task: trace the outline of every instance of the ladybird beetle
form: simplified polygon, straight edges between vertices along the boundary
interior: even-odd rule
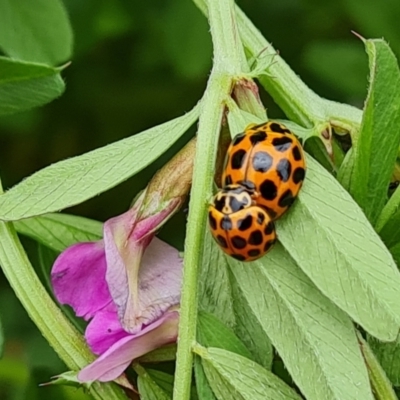
[[[242,261],[252,261],[258,259],[270,250],[276,240],[275,226],[271,218],[265,210],[255,204],[248,189],[240,185],[228,185],[217,193],[209,209],[208,217],[212,235],[224,252],[236,259]]]
[[[253,192],[253,198],[257,205],[264,207],[274,221],[279,218],[293,203],[302,185],[305,175],[305,161],[302,147],[293,133],[282,124],[275,122],[269,122],[258,125],[252,125],[246,129],[244,133],[237,134],[228,149],[222,180],[223,187],[233,184],[240,184]]]

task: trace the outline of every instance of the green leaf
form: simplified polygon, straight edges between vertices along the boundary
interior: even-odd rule
[[[351,197],[331,175],[310,157],[307,157],[307,172],[303,187],[293,207],[277,224],[279,239],[296,262],[324,294],[345,311],[371,334],[382,340],[389,341],[395,339],[400,325],[400,275],[391,255],[360,209]],[[268,257],[264,260],[268,263]]]
[[[271,342],[268,336],[257,318],[252,311],[243,295],[236,285],[232,285],[232,293],[233,305],[236,318],[235,332],[240,339],[246,346],[252,355],[251,359],[252,359],[270,371],[273,359],[273,350]]]
[[[199,106],[196,106],[193,110],[183,116],[147,130],[141,133],[79,156],[68,159],[49,166],[32,175],[8,191],[0,197],[0,220],[17,220],[60,210],[80,203],[115,186],[134,175],[154,161],[172,145],[193,123],[197,118]]]
[[[233,399],[258,400],[301,400],[300,396],[276,376],[253,361],[234,353],[222,349],[212,348],[202,348],[197,352],[202,358],[204,370],[208,380],[215,394],[219,400]]]
[[[162,371],[155,370],[151,369],[146,369],[147,372],[150,377],[157,385],[169,395],[172,395],[173,389],[173,387],[174,377],[171,375]]]
[[[387,376],[394,386],[400,386],[400,337],[397,337],[396,341],[389,343],[383,343],[372,337],[368,337],[368,342],[377,359],[384,370],[386,372]]]
[[[35,107],[41,106],[60,96],[65,89],[65,85],[60,75],[61,70],[44,65],[13,60],[0,56],[0,115],[10,114],[20,112]]]
[[[208,229],[207,228],[204,239],[204,248],[199,280],[199,301],[200,309],[212,314],[220,321],[229,328],[232,328],[241,341],[247,346],[255,360],[265,367],[270,367],[272,360],[272,347],[268,338],[257,320],[249,313],[245,303],[237,296],[233,296],[229,273],[229,269],[226,256],[215,247],[215,243]]]
[[[376,400],[398,400],[393,390],[392,385],[371,349],[360,333],[358,333],[358,339],[360,343],[360,347],[367,366],[368,372],[370,379],[372,389]]]
[[[139,375],[137,383],[138,385],[138,389],[140,396],[141,400],[170,400],[171,398],[164,390],[160,388],[147,372]]]
[[[233,307],[231,290],[228,272],[228,268],[225,257],[221,251],[215,251],[215,243],[207,228],[204,239],[203,256],[198,280],[199,292],[199,308],[210,313],[215,315],[219,320],[227,326],[232,328],[235,324],[235,317]]]
[[[31,0],[27,2],[23,0],[0,0],[0,47],[6,54],[15,59],[49,64],[54,65],[67,60],[71,57],[73,36],[71,27],[69,23],[68,16],[64,8],[62,1],[58,0],[46,1],[48,0]]]
[[[208,382],[201,362],[201,358],[197,355],[195,355],[194,362],[194,368],[196,387],[197,392],[199,400],[215,400],[214,394]]]
[[[396,160],[400,139],[400,96],[400,73],[395,56],[385,41],[378,39],[364,41],[369,58],[370,74],[370,84],[359,135],[353,138],[352,160],[349,165],[345,164],[344,168],[350,168],[350,179],[342,182],[363,210],[370,221],[374,226],[387,198],[387,190]]]
[[[274,249],[262,259],[245,265],[231,258],[229,262],[237,290],[242,291],[242,297],[255,317],[259,322],[277,350],[290,374],[308,400],[344,400],[357,399],[372,400],[372,395],[369,389],[367,372],[360,352],[352,323],[348,316],[324,296],[298,266],[280,244],[276,244]],[[317,380],[311,380],[309,375],[318,376]]]
[[[222,348],[241,355],[250,359],[252,358],[250,352],[233,332],[217,318],[211,314],[203,311],[198,314],[197,332],[198,342],[204,346]]]
[[[31,218],[24,220],[16,221],[14,225],[18,233],[25,235],[48,247],[57,252],[61,252],[70,246],[76,243],[88,241],[95,241],[102,238],[102,223],[97,221],[78,216],[67,214],[47,214],[45,215]]]
[[[400,263],[399,251],[400,247],[400,185],[395,191],[385,206],[381,213],[379,217],[376,225],[376,229],[384,242],[391,252],[398,264]]]
[[[174,342],[173,344],[167,345],[160,348],[152,351],[144,355],[138,359],[139,362],[146,363],[156,363],[168,361],[174,361],[176,358],[176,345]]]

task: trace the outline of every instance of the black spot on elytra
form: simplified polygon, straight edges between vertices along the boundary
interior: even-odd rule
[[[243,138],[244,139],[246,135],[245,133],[241,133],[239,134],[238,134],[234,137],[232,141],[232,145],[235,146],[242,142]]]
[[[260,245],[263,241],[263,236],[261,231],[260,230],[256,230],[251,233],[249,238],[248,243],[252,245]]]
[[[227,175],[225,178],[224,183],[223,185],[225,186],[227,185],[231,185],[232,183],[232,179],[231,175]]]
[[[253,249],[248,251],[248,256],[251,257],[255,257],[259,256],[261,252],[259,252],[261,251],[257,249]]]
[[[281,159],[278,163],[276,167],[277,173],[280,178],[283,182],[287,182],[289,180],[291,173],[291,164],[289,160],[287,159]]]
[[[215,230],[217,227],[217,222],[215,218],[213,217],[212,212],[209,212],[209,223],[212,230]]]
[[[260,186],[260,191],[263,198],[267,200],[273,200],[276,198],[277,194],[277,187],[274,182],[266,178]]]
[[[291,190],[289,189],[287,189],[281,196],[278,202],[278,205],[281,207],[288,207],[292,205],[295,199]]]
[[[271,123],[270,126],[269,126],[272,131],[276,133],[289,133],[290,135],[291,131],[290,130],[277,123]]]
[[[231,238],[231,242],[233,246],[237,249],[243,249],[245,246],[246,248],[247,243],[245,239],[239,236],[234,236]]]
[[[298,146],[295,146],[292,150],[292,152],[293,156],[296,161],[300,161],[302,158],[302,156]]]
[[[228,245],[226,239],[221,235],[217,235],[216,239],[220,246],[224,248],[228,248]]]
[[[253,223],[253,219],[251,215],[247,215],[244,219],[242,219],[237,222],[237,226],[240,231],[245,231],[251,227]]]
[[[257,220],[258,224],[262,224],[263,223],[265,219],[265,215],[263,213],[259,212],[257,215]]]
[[[266,252],[275,244],[275,240],[270,240],[266,242],[264,246],[264,252]]]
[[[255,171],[260,172],[267,172],[271,167],[273,163],[273,159],[269,153],[263,151],[259,151],[254,154],[252,161],[252,164]]]
[[[229,216],[224,216],[221,221],[220,226],[222,230],[228,231],[232,229],[232,222]]]
[[[238,169],[242,168],[242,167],[246,153],[246,151],[242,149],[240,149],[233,153],[233,154],[230,161],[232,170],[233,169]]]
[[[304,168],[300,167],[299,167],[297,168],[296,168],[293,174],[293,182],[297,184],[303,180],[304,180],[305,175],[305,171]]]
[[[283,137],[275,138],[271,141],[273,145],[277,151],[282,152],[286,151],[287,150],[291,147],[292,143],[292,139],[291,138],[286,136],[281,136]]]
[[[246,259],[246,257],[242,255],[238,254],[232,254],[232,257],[237,260],[241,261],[245,261]]]
[[[264,230],[264,233],[265,235],[269,235],[273,233],[274,229],[274,225],[272,221],[270,221],[266,226]]]
[[[265,140],[267,137],[267,136],[266,132],[262,131],[257,131],[257,132],[251,135],[250,138],[250,142],[254,145]]]
[[[225,205],[225,196],[220,197],[222,198],[215,198],[214,201],[214,206],[218,211],[222,212],[223,209]]]

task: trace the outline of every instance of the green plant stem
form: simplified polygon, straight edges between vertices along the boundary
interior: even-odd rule
[[[173,395],[173,400],[188,400],[190,396],[193,358],[192,346],[195,342],[197,311],[197,282],[199,267],[201,263],[208,202],[211,197],[215,160],[224,108],[224,103],[232,88],[234,77],[239,75],[245,59],[237,32],[234,15],[234,4],[232,0],[210,1],[209,18],[214,48],[214,64],[202,103],[202,108],[200,113],[197,146],[194,167],[185,249],[179,332],[174,390]]]
[[[82,337],[76,329],[72,326],[49,296],[34,271],[14,229],[12,223],[0,222],[0,264],[4,273],[15,293],[32,320],[52,347],[71,370],[78,370],[93,361],[94,357],[87,347]],[[122,400],[127,398],[121,389],[114,384],[106,384],[94,383],[90,390],[95,399],[104,400]],[[3,193],[0,182],[0,193]]]
[[[363,338],[359,332],[357,332],[358,339],[360,344],[360,346],[367,368],[372,389],[376,400],[398,400],[391,383],[376,358],[367,342]]]
[[[322,126],[327,122],[339,131],[349,132],[353,135],[357,134],[361,123],[362,111],[346,104],[337,103],[320,97],[308,87],[290,67],[240,9],[236,6],[236,13],[240,35],[244,45],[252,57],[270,57],[271,61],[265,74],[257,78],[290,119],[305,127]],[[207,2],[203,0],[193,0],[203,13],[207,15]]]

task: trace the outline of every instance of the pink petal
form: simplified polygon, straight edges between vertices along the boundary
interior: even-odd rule
[[[120,376],[133,360],[149,352],[166,344],[176,341],[178,332],[178,325],[179,315],[178,311],[169,311],[156,321],[142,330],[139,334],[127,336],[116,343],[96,360],[81,370],[78,375],[78,379],[82,382],[88,382],[97,380],[103,382],[114,380]]]
[[[73,308],[77,316],[89,319],[94,316],[96,312],[106,307],[112,301],[105,277],[106,271],[106,262],[103,241],[95,242],[79,243],[68,248],[63,252],[59,256],[54,263],[51,275],[52,286],[56,297],[61,304],[68,304]]]
[[[104,238],[107,266],[106,278],[113,300],[117,307],[119,318],[124,329],[132,334],[138,332],[141,328],[142,323],[148,324],[154,320],[173,304],[177,304],[180,300],[175,300],[179,294],[180,288],[175,291],[175,285],[172,289],[174,296],[168,295],[160,298],[157,294],[160,290],[163,294],[170,292],[169,288],[165,291],[163,286],[167,283],[174,282],[181,277],[173,269],[168,277],[163,277],[164,271],[160,272],[161,268],[165,266],[169,269],[171,262],[181,271],[181,263],[178,257],[178,252],[164,243],[161,250],[157,252],[153,239],[155,230],[171,213],[176,206],[172,201],[167,208],[137,223],[137,213],[142,200],[138,200],[134,208],[123,214],[107,221],[104,225]],[[142,255],[149,243],[151,248],[146,254],[155,251],[156,255],[148,259],[148,264],[158,262],[154,274],[152,269],[147,273],[148,277],[144,279],[140,277],[142,269],[146,269],[146,264],[142,259]],[[139,281],[142,279],[144,286],[148,286],[149,280],[153,280],[156,276],[160,278],[155,286],[154,293],[150,298],[148,294],[142,295],[139,289]],[[157,303],[149,309],[149,303],[155,294]]]
[[[155,237],[146,250],[142,259],[142,263],[139,275],[139,301],[141,313],[137,318],[137,323],[147,325],[157,319],[167,310],[172,306],[180,303],[180,299],[182,278],[182,261],[177,250],[166,243]]]
[[[87,327],[85,333],[85,338],[93,353],[100,355],[110,348],[110,347],[123,338],[131,335],[122,328],[117,315],[116,307],[112,302],[107,308],[96,313],[94,317]]]

